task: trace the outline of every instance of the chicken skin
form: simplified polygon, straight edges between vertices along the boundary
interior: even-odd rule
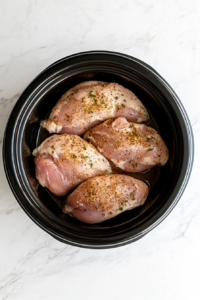
[[[41,185],[48,188],[53,193],[59,196],[66,195],[71,189],[75,187],[83,181],[89,178],[99,175],[107,174],[111,173],[111,168],[109,162],[90,144],[78,136],[65,134],[55,135],[48,138],[38,147],[33,151],[36,173],[36,177]]]
[[[99,81],[88,81],[79,84],[67,91],[56,104],[51,113],[48,119],[43,121],[40,126],[42,126],[52,133],[66,133],[80,135],[84,133],[90,128],[102,122],[103,121],[111,118],[126,117],[126,119],[137,123],[146,122],[149,120],[148,112],[142,103],[133,92],[116,83],[110,83]]]
[[[84,138],[85,139],[90,142],[108,159],[113,162],[114,165],[123,170],[129,172],[140,172],[151,168],[155,166],[162,166],[167,163],[169,156],[168,148],[156,130],[143,124],[136,124],[128,121],[122,117],[115,120],[108,120],[101,124],[96,126],[85,133]]]
[[[142,181],[131,177],[126,175],[114,174],[108,175],[98,176],[87,180],[78,186],[68,197],[65,205],[63,211],[73,217],[83,222],[92,224],[93,223],[99,223],[114,217],[127,210],[130,210],[134,208],[144,204],[148,195],[149,190],[147,185]]]

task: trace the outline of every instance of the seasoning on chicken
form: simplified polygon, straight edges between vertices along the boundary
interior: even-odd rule
[[[34,159],[36,170],[36,176],[39,182],[43,187],[47,187],[51,192],[59,196],[66,195],[71,189],[75,187],[83,181],[94,176],[99,175],[107,174],[111,173],[111,168],[109,162],[90,144],[78,136],[65,134],[55,135],[48,138],[38,147],[34,149],[33,154],[36,158]]]
[[[79,84],[67,91],[56,104],[51,113],[48,119],[44,121],[40,124],[52,133],[67,133],[81,135],[86,132],[89,128],[101,123],[103,121],[111,118],[126,117],[127,120],[139,123],[149,121],[149,116],[147,111],[142,103],[133,92],[122,86],[116,83],[110,83],[99,81],[88,81]]]
[[[85,139],[90,142],[107,158],[112,161],[114,165],[123,170],[129,172],[140,172],[151,168],[155,166],[162,166],[167,163],[169,156],[168,148],[156,130],[143,124],[136,124],[128,121],[124,118],[119,118],[115,120],[108,120],[101,124],[91,129],[85,133],[84,138]]]
[[[130,210],[134,208],[144,204],[148,195],[149,190],[147,185],[140,180],[131,177],[126,175],[113,174],[109,175],[98,176],[87,180],[78,186],[68,197],[65,205],[63,211],[73,217],[83,222],[92,224],[93,223],[99,223],[114,217],[127,210]]]

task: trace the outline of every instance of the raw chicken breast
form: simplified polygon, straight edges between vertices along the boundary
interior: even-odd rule
[[[112,118],[125,117],[130,121],[137,122],[145,122],[149,120],[149,116],[147,111],[141,102],[133,92],[116,83],[110,83],[98,81],[88,81],[79,84],[67,91],[56,104],[51,113],[48,119],[44,121],[40,124],[52,133],[67,133],[81,135],[88,129],[100,123],[105,120]]]
[[[33,154],[36,158],[34,160],[36,168],[36,176],[39,182],[43,187],[47,187],[51,192],[59,196],[62,196],[66,194],[73,188],[83,181],[97,175],[108,174],[112,171],[109,163],[93,146],[82,139],[78,136],[65,134],[54,135],[46,139],[38,148],[34,149]]]
[[[168,160],[169,156],[168,148],[156,130],[143,124],[137,124],[129,122],[124,118],[119,118],[115,120],[108,120],[85,133],[84,138],[90,142],[107,158],[112,161],[114,165],[123,170],[129,172],[140,172],[151,168],[157,165],[161,166],[165,165]]]
[[[68,197],[65,205],[63,211],[68,214],[81,221],[87,223],[98,223],[110,219],[127,210],[130,210],[138,206],[143,205],[148,195],[149,190],[147,185],[140,180],[124,175],[115,174],[113,175],[107,175],[99,176],[89,179],[78,186]]]

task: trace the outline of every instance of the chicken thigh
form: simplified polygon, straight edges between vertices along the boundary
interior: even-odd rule
[[[145,122],[149,120],[149,115],[142,103],[133,92],[116,83],[110,83],[99,81],[88,81],[79,84],[67,91],[56,104],[51,113],[48,119],[44,121],[40,124],[52,133],[67,133],[81,135],[86,132],[86,130],[100,123],[105,120],[112,118],[125,117],[130,121],[137,122]]]
[[[38,147],[34,149],[33,154],[36,158],[34,159],[36,170],[36,176],[39,182],[43,187],[47,187],[51,192],[59,196],[62,196],[66,194],[73,188],[83,181],[97,175],[108,174],[112,171],[109,162],[90,144],[78,136],[65,134],[60,135],[54,135],[48,138]]]
[[[169,156],[168,148],[156,130],[143,124],[136,124],[128,121],[122,117],[115,120],[108,120],[101,124],[91,129],[85,133],[84,138],[85,139],[90,142],[107,158],[112,161],[114,165],[123,170],[129,172],[140,172],[151,168],[157,165],[161,166],[165,165],[168,160]]]
[[[64,212],[81,221],[87,223],[99,223],[114,217],[123,212],[144,204],[148,195],[149,190],[147,185],[140,180],[131,177],[126,175],[114,174],[108,175],[99,176],[89,179],[78,186],[68,197],[65,205],[63,209]]]

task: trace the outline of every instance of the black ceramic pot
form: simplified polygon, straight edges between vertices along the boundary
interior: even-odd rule
[[[178,97],[169,85],[156,71],[146,64],[133,57],[118,53],[103,51],[91,51],[77,54],[67,57],[56,62],[41,73],[33,80],[20,97],[11,114],[5,131],[3,147],[3,156],[5,172],[10,186],[18,202],[30,218],[39,226],[58,240],[62,242],[81,247],[100,249],[120,246],[136,241],[158,225],[168,215],[178,202],[187,184],[191,172],[193,161],[193,136],[189,119]],[[38,143],[38,137],[40,130],[40,121],[47,117],[51,109],[66,90],[77,84],[87,80],[101,80],[111,82],[117,82],[132,90],[141,100],[148,109],[169,149],[170,155],[169,163],[165,167],[161,168],[155,184],[151,190],[147,202],[141,207],[122,214],[112,219],[97,225],[90,225],[82,223],[62,213],[59,201],[44,188],[40,187],[35,177],[33,157],[31,153]]]

